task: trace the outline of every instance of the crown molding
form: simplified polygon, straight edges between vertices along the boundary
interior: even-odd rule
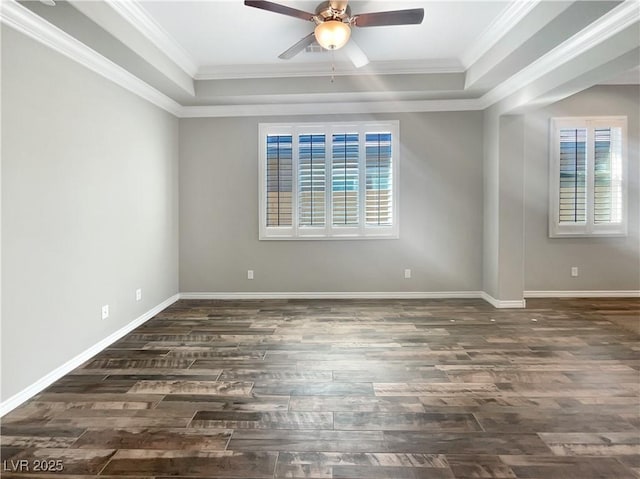
[[[332,72],[317,63],[280,65],[240,65],[198,66],[185,50],[140,6],[138,0],[123,1],[105,0],[112,8],[160,49],[174,62],[195,80],[208,80],[250,78],[301,77],[314,75],[329,76]],[[441,62],[392,61],[374,63],[358,69],[348,62],[340,66],[336,75],[379,74],[401,74],[456,73],[463,72],[494,45],[538,4],[542,0],[520,0],[509,4],[491,24],[485,29],[476,42],[462,56],[462,61],[452,60]]]
[[[2,0],[0,11],[0,22],[26,35],[56,51],[155,105],[177,116],[181,108],[177,102],[160,92],[126,70],[34,13],[14,0]]]
[[[151,17],[135,0],[126,1],[104,0],[108,5],[148,39],[170,59],[192,78],[196,75],[198,68],[197,64],[185,50],[156,22]]]
[[[461,111],[483,110],[518,91],[522,88],[599,44],[633,24],[640,21],[640,4],[635,0],[627,0],[575,35],[479,98],[417,101],[319,102],[275,104],[183,106],[130,73],[121,67],[13,0],[1,0],[0,22],[28,36],[62,54],[146,100],[176,116],[186,118],[300,115],[389,113],[412,112]],[[439,65],[413,64],[405,63],[404,68],[396,62],[385,62],[361,70],[365,74],[379,74],[386,69],[390,73],[393,66],[393,73],[446,72],[461,72],[461,67],[444,63]],[[317,63],[307,68],[318,68]],[[247,79],[247,71],[241,76]]]
[[[411,74],[464,73],[465,70],[461,64],[455,60],[433,61],[388,61],[372,62],[362,68],[356,68],[351,62],[340,62],[335,64],[335,72],[331,68],[331,61],[328,56],[326,62],[300,63],[294,63],[243,65],[231,65],[205,66],[199,69],[193,79],[198,80],[204,80],[278,78],[318,76],[380,75]]]
[[[0,21],[73,60],[133,93],[176,116],[185,118],[218,117],[339,114],[456,111],[471,111],[480,109],[478,99],[429,100],[417,101],[338,102],[237,105],[192,106],[183,106],[154,88],[60,29],[51,24],[13,0],[3,0],[0,12]]]
[[[485,109],[518,91],[524,86],[530,84],[545,75],[567,63],[571,60],[584,53],[635,23],[640,21],[640,4],[635,0],[625,0],[624,2],[607,13],[594,22],[523,69],[482,96],[479,100],[481,109]]]
[[[290,77],[359,75],[364,74],[422,74],[445,73],[462,73],[466,70],[459,61],[454,59],[439,61],[417,61],[413,60],[375,62],[359,69],[349,62],[340,63],[334,73],[329,67],[330,59],[325,63],[293,63],[272,65],[268,64],[240,65],[207,65],[199,67],[189,54],[141,7],[139,0],[104,0],[113,9],[195,80],[243,79],[248,78],[285,78]]]
[[[487,27],[480,35],[473,45],[464,52],[461,57],[461,63],[467,69],[481,58],[485,54],[526,16],[530,12],[540,3],[540,0],[521,0],[510,3]]]
[[[474,111],[482,109],[478,99],[452,99],[452,100],[392,101],[364,102],[347,102],[283,104],[226,105],[194,106],[188,106],[182,107],[178,115],[182,118],[227,117],[302,115],[358,114],[387,113],[437,112],[444,111]]]

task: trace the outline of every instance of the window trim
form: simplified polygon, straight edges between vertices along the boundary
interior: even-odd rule
[[[591,116],[589,117],[555,117],[550,119],[549,154],[550,161],[549,182],[549,238],[576,237],[625,237],[628,233],[628,155],[627,116]],[[596,224],[594,220],[594,159],[593,154],[594,130],[600,127],[621,127],[622,197],[621,223]],[[561,128],[587,128],[586,181],[586,221],[582,223],[559,223],[560,187],[559,183],[560,165],[560,142],[559,133]]]
[[[399,239],[399,172],[400,152],[399,120],[390,121],[359,122],[267,123],[259,123],[259,153],[258,157],[259,167],[258,189],[259,199],[259,240],[349,240],[372,239]],[[326,177],[325,206],[325,225],[321,227],[299,226],[298,195],[298,138],[300,134],[318,134],[322,133],[326,135],[325,173]],[[345,226],[333,225],[332,184],[332,138],[334,133],[354,132],[359,134],[359,212],[359,221],[357,226]],[[392,226],[367,226],[365,217],[366,213],[366,174],[365,133],[390,132],[392,136]],[[267,135],[292,135],[293,159],[292,226],[266,226],[266,141]]]

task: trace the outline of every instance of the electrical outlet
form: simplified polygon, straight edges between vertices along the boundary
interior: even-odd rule
[[[571,277],[578,277],[579,273],[578,271],[578,267],[577,267],[573,266],[575,267],[571,267]]]
[[[411,269],[404,269],[404,278],[406,279],[410,279],[411,277]]]
[[[140,301],[142,298],[142,289],[137,289],[135,294],[136,296],[136,301]]]
[[[252,270],[248,270],[247,273],[247,279],[249,280],[253,280],[254,278],[254,271]]]
[[[101,315],[103,320],[108,318],[109,316],[109,305],[103,305]]]

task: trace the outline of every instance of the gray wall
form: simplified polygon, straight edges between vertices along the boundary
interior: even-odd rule
[[[497,299],[499,295],[499,232],[500,222],[499,218],[500,192],[499,175],[500,171],[499,152],[500,128],[499,115],[490,109],[483,113],[483,246],[483,291]]]
[[[390,115],[376,117],[400,120],[401,151],[400,166],[400,240],[304,241],[258,241],[258,122],[348,120],[352,117],[326,118],[308,117],[276,118],[184,119],[180,121],[180,291],[185,292],[382,292],[407,291],[477,291],[482,289],[482,220],[483,198],[482,169],[482,112],[448,112]],[[403,268],[412,268],[413,279],[403,279]],[[246,280],[247,269],[255,269],[255,280]]]
[[[639,121],[640,99],[640,86],[596,86],[527,116],[525,182],[525,290],[543,291],[608,290],[640,290],[640,198],[639,194],[640,174],[640,126]],[[549,118],[556,116],[590,116],[594,115],[624,115],[628,116],[629,204],[628,215],[629,225],[628,236],[624,238],[548,238]],[[573,279],[570,275],[571,266],[579,267],[579,277]]]
[[[12,396],[177,292],[178,262],[178,120],[67,58],[9,28],[2,27],[2,400]],[[100,316],[102,304],[110,304],[111,317],[103,321]],[[135,288],[143,288],[143,301],[135,302]]]
[[[523,239],[523,202],[524,146],[525,142],[524,119],[521,115],[502,115],[500,121],[499,156],[499,189],[500,193],[499,214],[499,232],[498,245],[499,253],[498,257],[499,285],[497,299],[521,300],[522,296],[524,280],[523,267],[524,244]]]
[[[523,213],[524,193],[523,183],[524,165],[525,123],[522,115],[500,115],[496,108],[492,107],[484,111],[484,229],[483,258],[483,291],[498,301],[522,301],[524,277]]]
[[[2,401],[10,397],[179,291],[188,292],[317,292],[476,291],[516,297],[520,290],[503,294],[498,279],[503,276],[504,238],[516,243],[514,224],[521,230],[522,217],[510,222],[516,210],[501,214],[500,202],[510,197],[504,182],[521,171],[495,161],[503,151],[519,155],[518,145],[500,145],[501,120],[486,121],[491,112],[452,112],[358,116],[360,120],[395,119],[400,120],[401,151],[400,184],[400,240],[308,241],[258,241],[258,122],[350,120],[355,117],[177,119],[62,56],[8,28],[2,28]],[[639,87],[596,87],[525,117],[524,121],[525,285],[526,290],[640,290]],[[549,239],[547,233],[548,185],[548,121],[551,116],[623,114],[629,116],[629,236],[625,238]],[[111,318],[100,320],[100,305],[110,304]],[[579,266],[580,278],[569,278],[569,267]],[[403,268],[413,269],[413,279],[403,280]],[[246,269],[255,269],[255,281],[246,280]],[[143,288],[143,301],[135,302],[134,291]]]

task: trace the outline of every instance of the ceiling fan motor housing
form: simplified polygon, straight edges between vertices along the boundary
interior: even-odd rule
[[[351,17],[351,11],[350,6],[346,5],[345,2],[337,2],[325,1],[320,3],[316,9],[315,14],[318,23],[331,20],[336,20],[348,23]],[[336,6],[342,7],[337,9]]]

